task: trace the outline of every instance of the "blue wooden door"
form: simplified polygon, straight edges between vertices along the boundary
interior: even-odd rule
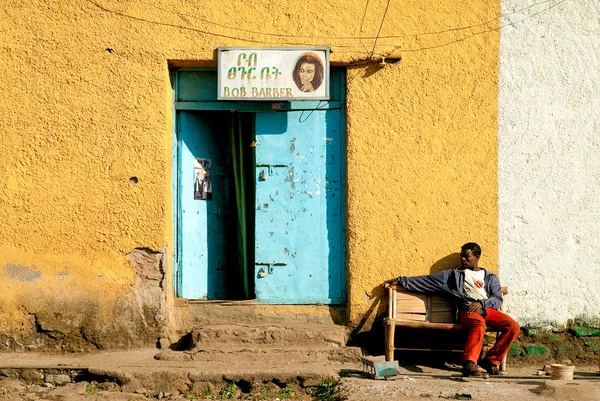
[[[225,164],[226,160],[225,147],[218,139],[227,137],[226,125],[218,123],[219,119],[215,112],[200,112],[179,111],[178,116],[178,190],[179,202],[178,243],[180,256],[178,275],[178,296],[191,299],[226,299],[227,247],[226,222],[228,207],[228,178],[225,172]],[[209,169],[212,199],[197,199],[198,184],[196,173],[198,169],[198,160],[210,162]]]
[[[340,109],[316,110],[256,113],[256,153],[255,288],[257,300],[267,303],[298,304],[338,304],[346,301],[345,254],[345,201],[343,181],[343,143],[341,113]]]

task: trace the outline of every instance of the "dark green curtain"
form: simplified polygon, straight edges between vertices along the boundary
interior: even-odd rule
[[[234,112],[231,120],[229,137],[232,159],[237,215],[237,255],[241,288],[245,299],[254,298],[253,287],[254,251],[254,232],[253,228],[254,214],[254,149],[253,145],[254,137],[254,119],[252,114],[245,114]]]

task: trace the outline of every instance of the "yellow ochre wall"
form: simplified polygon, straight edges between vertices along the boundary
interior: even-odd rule
[[[451,265],[461,244],[472,239],[483,245],[483,266],[497,269],[497,82],[499,44],[498,21],[500,3],[481,0],[436,2],[357,1],[205,0],[178,1],[56,0],[9,0],[0,3],[0,124],[2,131],[0,177],[0,347],[20,346],[33,330],[50,332],[77,347],[87,340],[101,347],[145,344],[165,329],[172,296],[172,250],[171,149],[173,118],[169,66],[216,66],[215,49],[221,46],[332,46],[331,64],[348,67],[347,106],[348,269],[350,324],[357,325],[377,306],[380,282],[397,274],[422,274]],[[395,48],[402,49],[402,61],[379,69],[378,59]]]

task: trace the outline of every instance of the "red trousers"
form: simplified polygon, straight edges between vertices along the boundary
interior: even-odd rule
[[[487,308],[485,318],[478,313],[472,313],[468,314],[463,311],[459,312],[458,320],[468,331],[467,341],[463,355],[463,362],[469,360],[477,363],[482,350],[484,335],[486,331],[486,326],[499,332],[499,334],[493,347],[487,353],[485,359],[495,365],[500,365],[504,357],[507,353],[512,343],[517,337],[520,331],[520,327],[517,322],[503,312],[491,308]]]

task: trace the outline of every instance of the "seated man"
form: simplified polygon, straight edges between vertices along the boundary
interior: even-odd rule
[[[468,336],[462,360],[463,364],[463,374],[467,376],[474,376],[481,375],[476,364],[481,353],[486,326],[500,332],[495,344],[487,353],[481,365],[490,375],[499,375],[499,367],[510,346],[519,334],[520,328],[517,322],[499,310],[503,301],[501,287],[498,277],[494,274],[478,266],[481,250],[479,245],[475,243],[468,243],[462,246],[460,256],[463,269],[449,269],[431,275],[410,277],[400,276],[394,279],[384,282],[384,287],[426,293],[440,292],[452,296],[458,309],[458,320],[468,331]]]

